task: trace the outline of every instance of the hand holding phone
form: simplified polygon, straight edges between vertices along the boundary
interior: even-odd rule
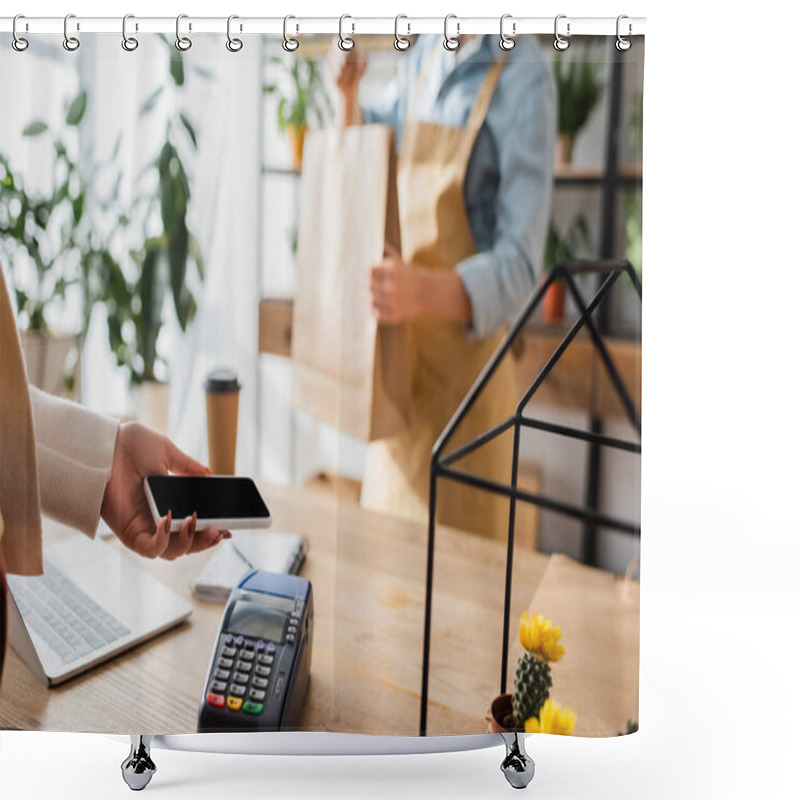
[[[209,528],[227,529],[266,528],[271,522],[271,515],[253,480],[245,477],[218,476],[151,475],[144,480],[144,489],[154,520],[158,523],[171,512],[172,517],[170,531],[176,531],[180,528],[181,520],[188,516],[197,515],[196,529],[200,531]]]
[[[183,518],[171,514],[169,519],[157,519],[155,529],[143,482],[145,477],[154,473],[204,476],[210,474],[208,468],[180,450],[170,439],[136,422],[129,422],[121,425],[118,432],[112,459],[110,475],[106,485],[101,507],[102,518],[125,546],[143,557],[174,559],[186,554],[199,552],[215,545],[231,533],[211,527],[198,532],[192,511]]]

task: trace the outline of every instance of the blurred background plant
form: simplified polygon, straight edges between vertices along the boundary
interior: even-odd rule
[[[321,68],[315,61],[294,56],[289,61],[279,56],[273,56],[269,62],[279,65],[288,77],[288,91],[286,91],[286,81],[265,84],[263,88],[266,93],[278,93],[279,97],[277,111],[278,124],[280,131],[288,134],[292,147],[294,169],[299,169],[302,162],[303,145],[306,133],[313,124],[322,127],[327,119],[333,115],[333,106],[326,90]]]
[[[88,93],[82,89],[64,105],[64,118],[56,130],[41,119],[31,120],[22,130],[23,138],[50,138],[52,163],[49,184],[45,189],[29,189],[20,173],[5,154],[0,154],[0,239],[17,309],[18,324],[23,332],[23,346],[30,380],[36,385],[55,393],[74,392],[81,339],[86,333],[92,302],[88,294],[88,275],[93,266],[111,259],[108,240],[102,235],[103,225],[98,224],[98,216],[108,211],[110,200],[97,195],[97,175],[109,169],[109,163],[95,163],[79,157],[77,132],[84,120],[88,104]]]
[[[570,222],[565,232],[560,232],[553,222],[550,223],[545,249],[544,271],[550,273],[557,264],[573,260],[589,250],[591,246],[588,223],[583,214],[577,214]],[[543,299],[542,312],[543,321],[548,324],[553,324],[563,320],[566,300],[566,287],[563,281],[555,280],[548,288]]]
[[[601,98],[603,89],[601,75],[604,66],[602,60],[596,56],[594,47],[588,45],[581,48],[573,48],[555,54],[553,61],[553,71],[558,97],[558,147],[557,158],[560,163],[571,164],[574,140],[586,123]]]
[[[53,379],[39,375],[50,371],[59,357],[66,388],[74,386],[81,343],[97,303],[105,306],[108,344],[118,366],[125,368],[133,386],[167,377],[167,365],[157,346],[165,319],[167,301],[171,301],[180,330],[185,331],[197,312],[196,292],[205,277],[201,249],[187,222],[191,193],[187,160],[198,148],[197,128],[179,102],[187,80],[184,56],[163,36],[169,79],[152,93],[140,107],[140,118],[159,112],[165,121],[164,135],[142,172],[130,178],[131,192],[123,199],[121,189],[126,176],[117,159],[123,136],[120,132],[108,161],[100,162],[81,152],[79,131],[92,101],[84,88],[65,105],[63,122],[56,130],[39,118],[28,123],[22,132],[26,138],[51,137],[53,162],[51,183],[45,191],[30,191],[8,157],[0,153],[0,235],[18,312],[18,326],[29,333],[22,339],[26,358],[34,349],[46,351],[70,338],[69,356],[46,355],[27,366],[31,380],[54,392]],[[68,337],[51,327],[67,325]]]
[[[164,35],[159,35],[168,55],[170,81],[157,88],[140,107],[140,117],[146,117],[163,105],[166,110],[164,135],[157,152],[137,178],[132,205],[118,216],[119,228],[142,227],[142,243],[133,247],[126,254],[137,269],[125,271],[115,258],[104,260],[93,274],[91,298],[106,305],[108,320],[108,342],[119,366],[127,368],[133,385],[166,377],[166,362],[159,353],[158,341],[164,321],[165,303],[170,297],[181,332],[185,332],[197,311],[196,291],[204,278],[204,264],[200,247],[187,222],[191,194],[189,174],[186,167],[187,153],[197,151],[198,139],[195,126],[187,112],[180,107],[180,97],[186,83],[186,69],[183,55]],[[154,192],[153,173],[156,178]]]
[[[623,195],[623,200],[626,217],[626,247],[625,256],[641,279],[642,273],[642,227],[641,216],[642,212],[641,201],[633,191],[628,191]]]
[[[565,232],[560,232],[555,225],[551,222],[549,227],[545,250],[545,271],[550,272],[559,263],[572,260],[578,257],[580,253],[590,249],[591,245],[588,222],[583,214],[577,214],[570,222]]]
[[[623,201],[626,218],[626,256],[641,279],[642,275],[642,204],[641,193],[633,190],[627,190],[623,197]],[[641,153],[643,130],[643,97],[641,91],[632,98],[631,110],[627,120],[626,131],[629,149],[632,153],[635,161],[641,162]]]
[[[25,330],[47,331],[53,321],[54,309],[64,304],[69,287],[80,284],[82,257],[96,246],[92,239],[93,231],[84,214],[88,186],[74,153],[69,150],[65,142],[64,130],[52,131],[47,123],[41,120],[33,120],[24,127],[22,135],[28,138],[41,137],[46,134],[51,137],[53,162],[51,186],[44,192],[28,191],[22,176],[15,171],[7,156],[0,154],[0,233],[7,256],[18,312],[18,325]],[[77,128],[83,119],[87,103],[87,93],[81,90],[65,109],[64,125]]]

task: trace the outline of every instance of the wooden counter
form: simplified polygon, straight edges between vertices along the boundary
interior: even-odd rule
[[[311,580],[315,596],[315,623],[310,686],[302,722],[304,730],[414,735],[418,734],[427,528],[369,512],[335,494],[271,486],[261,486],[274,515],[274,529],[300,532],[310,539],[310,551],[302,574]],[[207,552],[170,562],[141,560],[141,564],[195,607],[189,622],[52,690],[40,684],[10,649],[0,692],[0,728],[121,733],[188,733],[196,731],[196,715],[223,606],[196,600],[190,586],[211,554]],[[439,526],[437,536],[428,726],[430,734],[485,733],[484,712],[499,689],[505,545]],[[549,558],[519,547],[515,557],[512,620],[528,607]],[[50,541],[70,532],[49,522],[45,536]],[[122,547],[116,539],[96,545]]]

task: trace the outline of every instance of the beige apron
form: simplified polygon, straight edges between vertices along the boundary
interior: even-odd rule
[[[428,497],[431,451],[435,442],[499,342],[501,334],[485,339],[468,339],[464,324],[422,317],[411,322],[413,403],[411,427],[400,435],[369,444],[361,502],[365,507],[425,523],[428,518]],[[505,62],[491,64],[464,129],[415,120],[416,102],[426,74],[424,69],[406,122],[398,167],[398,186],[403,260],[411,265],[452,270],[456,265],[477,252],[463,200],[463,183],[474,143],[483,122]],[[459,485],[448,479],[440,479],[437,488],[437,519],[442,523],[503,540],[507,533],[508,500],[482,490]],[[448,450],[483,432],[513,413],[515,402],[514,378],[511,363],[504,361],[450,443]],[[459,468],[499,481],[509,481],[513,438],[508,433],[454,465]]]

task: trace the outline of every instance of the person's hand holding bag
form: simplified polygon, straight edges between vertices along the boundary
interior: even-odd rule
[[[334,83],[342,95],[342,109],[341,122],[344,126],[361,124],[363,117],[360,108],[358,99],[360,82],[366,71],[367,61],[353,48],[345,51],[338,46],[339,40],[336,36],[332,42],[327,59],[327,66]]]
[[[112,461],[111,471],[102,502],[101,516],[122,542],[143,557],[174,559],[187,554],[204,550],[231,536],[229,532],[211,528],[196,532],[196,515],[185,518],[178,533],[170,534],[171,513],[159,523],[153,532],[154,521],[144,493],[143,482],[148,475],[164,475],[170,473],[189,475],[210,475],[210,470],[181,451],[166,437],[138,423],[127,423],[120,426]]]
[[[372,310],[378,322],[386,324],[399,324],[423,316],[468,324],[473,319],[470,299],[457,272],[453,270],[424,268],[406,263],[399,252],[387,242],[384,247],[384,255],[382,263],[372,267],[370,273],[370,287]]]

